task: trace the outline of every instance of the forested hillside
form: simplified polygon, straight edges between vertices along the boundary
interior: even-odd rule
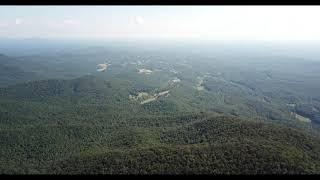
[[[80,173],[135,174],[233,174],[246,173],[250,174],[261,173],[318,173],[320,169],[320,140],[316,134],[310,134],[298,128],[290,128],[265,121],[260,121],[240,118],[234,115],[226,115],[215,112],[201,112],[191,107],[188,111],[180,108],[178,99],[166,100],[170,97],[162,97],[145,105],[128,99],[130,87],[135,88],[134,84],[127,83],[123,83],[119,80],[115,81],[92,76],[85,76],[80,78],[71,80],[49,80],[37,81],[11,86],[1,89],[1,99],[0,103],[1,121],[0,139],[1,145],[1,173],[53,173],[63,174],[67,173],[76,174]],[[120,89],[123,84],[127,84],[126,89]]]
[[[7,134],[6,144],[1,144],[11,148],[11,152],[6,148],[7,156],[11,155],[11,166],[2,166],[2,173],[35,173],[58,174],[213,174],[309,174],[318,173],[320,169],[320,140],[296,130],[264,123],[259,123],[228,117],[213,117],[200,113],[197,117],[192,117],[190,122],[178,127],[170,127],[162,128],[146,127],[142,128],[138,127],[132,128],[126,126],[109,129],[109,133],[103,135],[102,131],[106,132],[108,128],[88,127],[84,125],[76,127],[56,127],[57,132],[50,132],[36,129],[25,132],[25,136],[29,136],[34,141],[34,146],[28,146],[28,142],[18,141]],[[23,155],[26,159],[23,163],[14,162],[16,157],[20,160]],[[9,140],[15,140],[17,143],[8,143]],[[23,152],[17,153],[23,147],[25,148]],[[99,136],[106,136],[100,140]],[[68,149],[61,149],[64,145]]]
[[[320,174],[320,168],[320,100],[319,71],[320,63],[286,57],[270,55],[256,56],[240,55],[232,58],[226,54],[198,53],[191,48],[166,50],[156,49],[145,51],[138,48],[93,47],[11,57],[4,55],[0,55],[0,174],[7,174],[236,174]]]

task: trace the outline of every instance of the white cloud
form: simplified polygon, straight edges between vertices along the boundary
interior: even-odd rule
[[[15,19],[15,24],[18,25],[20,25],[22,23],[22,19],[18,18]]]
[[[136,16],[134,19],[135,23],[139,25],[141,25],[145,23],[145,22],[144,18],[140,16]]]

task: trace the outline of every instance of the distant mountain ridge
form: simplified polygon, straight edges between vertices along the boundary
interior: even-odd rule
[[[31,72],[24,71],[24,70],[17,66],[17,63],[21,63],[15,59],[11,57],[9,57],[3,54],[0,54],[0,87],[3,87],[14,84],[21,83],[39,78],[35,73]]]

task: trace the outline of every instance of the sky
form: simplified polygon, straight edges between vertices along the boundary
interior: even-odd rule
[[[0,37],[5,38],[55,38],[62,39],[66,38],[103,39],[134,39],[138,38],[147,39],[185,39],[208,40],[253,40],[276,41],[286,41],[297,40],[320,41],[320,6],[0,6]]]

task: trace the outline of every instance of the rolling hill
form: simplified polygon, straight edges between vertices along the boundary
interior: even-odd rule
[[[184,85],[171,87],[172,94],[167,97],[162,96],[152,102],[144,104],[129,99],[129,95],[137,91],[136,86],[140,81],[128,81],[122,77],[90,76],[84,76],[70,80],[45,80],[29,82],[10,86],[0,90],[0,142],[1,147],[0,156],[0,172],[6,174],[24,173],[29,174],[37,173],[54,174],[198,174],[288,174],[316,174],[320,172],[320,140],[318,136],[298,128],[294,128],[262,120],[247,119],[240,116],[201,109],[202,105],[187,105],[181,108],[180,103],[189,101],[174,94],[175,90],[181,92]]]

